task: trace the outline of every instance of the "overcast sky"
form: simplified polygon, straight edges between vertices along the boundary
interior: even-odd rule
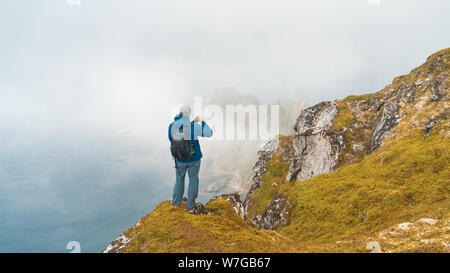
[[[47,131],[66,126],[70,128],[112,126],[142,127],[149,121],[161,121],[156,128],[161,130],[169,120],[170,106],[178,103],[180,96],[207,95],[217,88],[235,88],[241,94],[252,93],[267,104],[282,96],[292,96],[297,89],[303,89],[311,104],[352,95],[379,91],[395,77],[408,72],[425,61],[427,56],[450,45],[450,15],[450,1],[446,0],[275,0],[256,1],[252,0],[157,0],[81,0],[78,6],[76,0],[11,0],[2,2],[0,13],[0,128],[19,127]]]
[[[235,88],[241,95],[250,94],[257,96],[262,103],[272,103],[281,97],[292,97],[299,89],[303,90],[311,105],[355,94],[371,93],[380,90],[398,76],[423,63],[429,55],[450,46],[450,0],[157,0],[1,0],[0,8],[0,231],[0,249],[12,251],[62,251],[69,240],[80,240],[84,251],[98,251],[160,201],[170,199],[175,174],[167,140],[167,127],[170,121],[173,106],[199,96],[208,97],[217,88]],[[256,155],[256,147],[249,145],[234,146],[215,140],[201,143],[205,155],[201,171],[227,170]],[[213,181],[201,178],[201,188]]]

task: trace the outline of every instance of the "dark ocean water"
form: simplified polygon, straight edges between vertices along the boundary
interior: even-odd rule
[[[171,198],[174,176],[173,167],[169,155],[155,156],[155,151],[148,147],[146,143],[112,138],[103,139],[86,137],[65,139],[57,138],[42,138],[24,142],[8,140],[3,136],[0,151],[0,252],[70,252],[66,248],[68,241],[79,241],[82,252],[99,252],[124,231],[153,209],[160,202]],[[200,188],[205,187],[215,179],[207,177],[200,177]],[[200,196],[199,201],[207,201],[210,196]]]

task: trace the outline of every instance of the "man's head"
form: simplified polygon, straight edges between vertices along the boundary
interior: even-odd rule
[[[191,114],[191,109],[189,105],[184,105],[180,108],[180,112],[184,117],[188,117],[189,118]]]

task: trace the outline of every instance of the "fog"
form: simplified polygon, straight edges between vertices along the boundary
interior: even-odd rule
[[[35,130],[46,133],[63,129],[89,131],[93,129],[144,131],[158,138],[169,121],[171,107],[196,95],[207,96],[216,88],[235,88],[239,93],[257,95],[263,103],[271,103],[281,96],[291,97],[298,88],[304,89],[311,104],[343,97],[349,94],[373,92],[382,88],[398,75],[406,73],[432,53],[449,45],[450,38],[447,34],[450,24],[446,11],[450,6],[449,1],[413,1],[409,0],[349,1],[121,1],[80,0],[80,5],[70,5],[64,0],[42,1],[18,1],[3,2],[0,14],[1,50],[0,85],[1,91],[0,120],[2,127]]]
[[[66,202],[71,190],[83,194],[94,189],[108,196],[101,203],[114,216],[114,209],[123,209],[123,216],[135,208],[134,214],[124,221],[114,219],[114,229],[109,230],[109,237],[118,233],[162,200],[169,199],[174,176],[167,138],[167,127],[173,118],[173,106],[192,101],[194,96],[209,97],[217,88],[234,88],[240,95],[253,94],[261,103],[270,104],[282,98],[292,98],[300,88],[311,105],[321,101],[342,98],[348,95],[374,92],[381,89],[395,77],[408,72],[425,61],[426,57],[450,44],[449,1],[387,0],[372,1],[360,0],[333,1],[315,0],[219,1],[211,0],[144,1],[88,0],[74,1],[58,0],[36,1],[17,0],[2,2],[0,11],[0,212],[3,222],[2,231],[10,231],[25,223],[12,216],[33,208],[37,211],[50,208],[70,216],[75,202]],[[204,156],[219,169],[226,152],[223,141],[204,143],[206,151],[224,151]],[[155,197],[146,204],[139,203],[145,196],[133,200],[138,208],[125,204],[136,192],[123,193],[127,187]],[[13,238],[3,232],[0,238],[4,250],[26,250],[29,245],[4,247]],[[89,201],[82,205],[87,211],[95,205]],[[29,235],[33,232],[23,230],[17,237]],[[110,205],[117,197],[125,203]],[[90,250],[99,250],[100,245],[92,243]],[[53,250],[52,246],[39,248],[39,244],[34,249]],[[92,218],[87,217],[86,225],[91,224]],[[53,185],[59,185],[57,190],[51,190]],[[114,188],[114,195],[106,189]],[[79,185],[76,190],[69,185]],[[249,150],[254,153],[255,145]]]

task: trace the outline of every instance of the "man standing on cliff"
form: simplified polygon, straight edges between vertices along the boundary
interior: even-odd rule
[[[194,121],[190,121],[191,110],[190,106],[186,105],[180,108],[180,113],[175,116],[174,122],[169,125],[168,136],[171,143],[171,152],[174,158],[176,171],[176,180],[173,193],[172,205],[180,206],[183,197],[185,185],[185,178],[186,172],[188,172],[189,180],[187,199],[187,207],[189,211],[195,207],[195,200],[198,195],[198,191],[199,181],[198,177],[202,155],[198,138],[201,137],[211,137],[213,134],[212,130],[200,116],[196,116]]]

